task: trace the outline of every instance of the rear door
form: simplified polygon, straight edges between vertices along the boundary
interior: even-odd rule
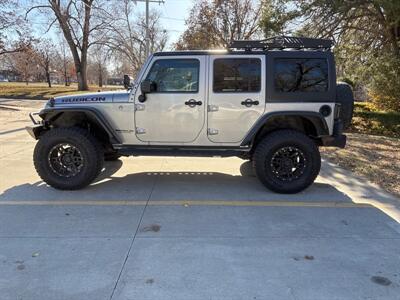
[[[208,137],[210,141],[218,143],[239,143],[250,129],[262,115],[265,109],[266,81],[265,55],[216,55],[210,56],[209,65],[210,72],[209,81],[208,130]]]

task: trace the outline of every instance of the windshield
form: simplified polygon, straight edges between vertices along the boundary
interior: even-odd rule
[[[143,76],[143,74],[147,68],[149,63],[152,58],[152,55],[150,55],[145,62],[137,75],[134,80],[134,84],[133,85],[134,87],[138,85],[139,84],[138,80]]]

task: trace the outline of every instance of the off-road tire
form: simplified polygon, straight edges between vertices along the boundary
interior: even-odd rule
[[[35,147],[33,156],[35,169],[43,181],[56,189],[65,190],[75,190],[80,189],[88,185],[98,176],[102,169],[104,160],[104,153],[101,144],[87,131],[83,129],[75,127],[67,128],[54,128],[45,133],[39,140]],[[83,159],[82,166],[78,174],[71,177],[64,177],[57,174],[51,166],[49,157],[50,153],[54,147],[62,143],[66,143],[78,148]]]
[[[319,151],[314,141],[302,133],[297,131],[288,129],[275,131],[269,134],[263,139],[259,143],[256,147],[253,157],[253,166],[257,177],[267,188],[275,192],[287,194],[297,193],[305,189],[313,183],[319,173],[321,164],[321,159]],[[273,171],[272,163],[274,155],[282,149],[292,148],[300,150],[305,163],[301,175],[297,178],[290,181],[281,180]]]
[[[343,82],[339,82],[336,86],[336,103],[338,103],[341,105],[339,118],[342,120],[343,124],[343,128],[346,129],[351,125],[352,117],[353,117],[354,103],[354,98],[351,86],[348,84]]]

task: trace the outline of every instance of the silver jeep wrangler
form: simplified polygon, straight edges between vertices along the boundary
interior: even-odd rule
[[[59,97],[49,100],[44,109],[39,112],[40,123],[30,116],[35,124],[26,129],[38,141],[34,153],[34,165],[40,177],[53,188],[70,190],[83,188],[92,182],[102,170],[104,160],[114,160],[122,156],[135,156],[152,155],[221,157],[234,156],[252,160],[255,172],[260,181],[269,189],[281,193],[297,193],[312,184],[320,170],[321,160],[318,148],[322,146],[345,147],[346,138],[341,131],[350,125],[353,109],[353,93],[348,85],[336,82],[335,62],[331,50],[332,44],[331,40],[285,37],[278,37],[259,41],[234,41],[226,51],[189,51],[156,53],[149,57],[133,84],[126,80],[127,90],[115,92],[107,92]]]

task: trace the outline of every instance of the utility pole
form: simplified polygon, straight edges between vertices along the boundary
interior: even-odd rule
[[[146,50],[145,55],[146,53],[146,59],[149,56],[150,52],[150,47],[149,49],[150,42],[150,38],[149,21],[149,0],[146,0]]]
[[[145,2],[146,4],[146,14],[145,12],[146,18],[146,30],[145,47],[146,47],[145,51],[146,59],[150,54],[150,37],[149,18],[149,6],[150,2],[153,3],[164,4],[164,0],[134,0],[132,1],[139,2]]]

